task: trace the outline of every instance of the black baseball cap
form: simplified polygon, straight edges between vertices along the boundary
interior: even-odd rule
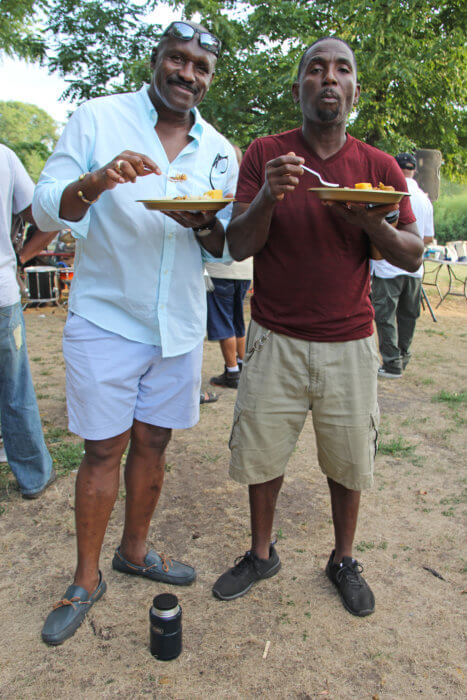
[[[417,165],[416,158],[411,154],[407,152],[403,152],[398,154],[395,158],[400,168],[405,169],[411,170],[415,170]]]

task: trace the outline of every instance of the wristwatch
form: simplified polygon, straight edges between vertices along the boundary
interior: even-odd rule
[[[211,221],[199,227],[192,227],[194,232],[197,237],[206,237],[211,233],[215,226],[217,222],[217,218],[215,216]]]

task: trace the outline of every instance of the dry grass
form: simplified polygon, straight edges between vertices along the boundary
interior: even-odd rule
[[[5,471],[0,482],[1,583],[0,690],[1,698],[110,698],[137,697],[178,698],[370,698],[465,698],[462,624],[465,554],[462,550],[462,526],[465,513],[465,389],[466,304],[462,299],[449,299],[437,310],[438,324],[433,324],[427,312],[422,314],[414,344],[414,358],[402,380],[380,384],[382,450],[377,461],[375,487],[363,497],[355,548],[377,597],[376,614],[363,620],[348,615],[322,572],[333,542],[327,488],[318,467],[311,421],[307,423],[289,466],[275,521],[283,567],[280,575],[255,587],[248,596],[228,604],[214,600],[209,590],[217,575],[248,547],[249,526],[246,490],[227,478],[227,443],[235,393],[225,389],[217,403],[202,407],[200,424],[192,430],[176,432],[168,453],[170,469],[150,533],[153,545],[197,565],[199,579],[192,587],[179,591],[184,617],[184,653],[173,663],[156,662],[148,652],[148,610],[153,595],[165,587],[111,571],[110,560],[121,531],[124,501],[118,498],[106,537],[101,564],[109,589],[72,640],[55,649],[42,645],[39,634],[43,619],[69,583],[74,564],[73,475],[64,473],[75,468],[82,448],[78,440],[66,433],[63,365],[60,347],[64,313],[60,310],[29,310],[26,315],[29,350],[46,436],[64,476],[37,502],[22,501]],[[222,365],[217,345],[205,344],[204,384]],[[271,643],[267,659],[261,658],[268,639]],[[438,571],[443,581],[427,569]]]

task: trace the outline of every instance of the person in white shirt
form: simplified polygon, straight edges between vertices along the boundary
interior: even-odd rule
[[[208,308],[207,325],[208,341],[218,341],[224,361],[224,372],[217,376],[211,377],[210,381],[212,385],[237,389],[244,358],[246,339],[243,306],[245,297],[250,287],[253,276],[253,258],[249,257],[245,260],[227,265],[220,263],[206,263],[206,270],[212,282],[213,289],[207,292],[207,304]],[[233,145],[240,166],[243,154],[239,146]]]
[[[195,580],[195,568],[147,549],[146,540],[150,522],[162,488],[166,450],[173,428],[191,428],[199,419],[202,349],[207,318],[203,264],[210,260],[231,261],[225,242],[224,226],[230,218],[230,207],[220,212],[148,212],[138,200],[170,198],[218,189],[226,196],[235,192],[238,167],[232,145],[201,117],[197,107],[210,88],[221,42],[200,24],[182,21],[169,24],[151,57],[152,82],[137,92],[97,98],[80,106],[72,116],[40,178],[32,207],[41,227],[69,228],[77,239],[74,276],[69,299],[70,313],[64,331],[69,428],[85,439],[85,454],[77,476],[75,513],[79,558],[73,582],[43,625],[42,639],[55,646],[74,634],[90,607],[107,589],[98,565],[102,543],[118,491],[121,457],[129,444],[125,468],[126,503],[123,535],[112,562],[113,569],[167,583],[186,585]],[[170,179],[184,174],[183,182]],[[62,600],[76,602],[72,607]]]
[[[388,378],[400,378],[411,357],[411,345],[415,331],[416,321],[420,314],[421,294],[421,286],[423,274],[423,265],[415,272],[409,273],[383,260],[372,260],[373,275],[371,297],[375,312],[375,318],[379,341],[379,347],[383,365],[378,369],[378,376]],[[416,159],[411,153],[401,153],[395,157],[398,164],[406,178],[408,190],[411,196],[411,205],[414,213],[419,234],[427,246],[434,238],[433,207],[426,193],[422,191],[414,178],[416,171]]]
[[[18,215],[25,221],[34,223],[31,211],[31,204],[34,188],[33,182],[15,153],[4,145],[0,143],[0,418],[6,459],[16,478],[23,498],[32,499],[38,498],[56,478],[52,465],[52,460],[45,444],[28,358],[24,322],[16,273],[17,269],[16,257],[11,238],[12,215]],[[55,234],[37,231],[30,243],[41,250]]]

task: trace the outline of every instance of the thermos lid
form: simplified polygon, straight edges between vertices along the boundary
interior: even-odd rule
[[[157,611],[164,612],[171,611],[178,607],[178,601],[177,597],[173,594],[168,593],[164,593],[158,595],[154,597],[153,602],[153,606]]]

